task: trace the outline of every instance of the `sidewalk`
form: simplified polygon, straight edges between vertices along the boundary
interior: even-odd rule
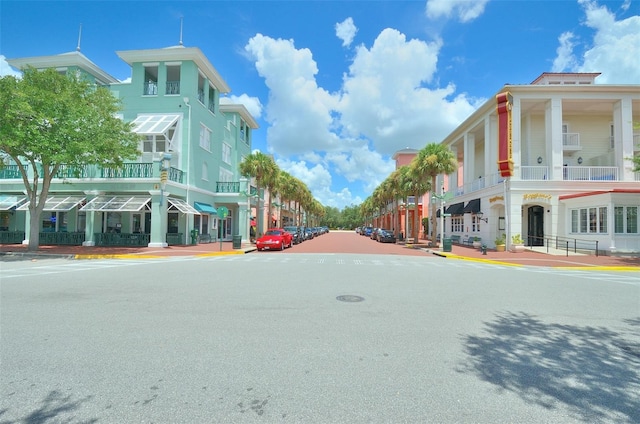
[[[110,258],[131,259],[154,258],[181,256],[209,256],[243,254],[256,250],[255,244],[243,243],[240,249],[234,249],[231,241],[200,243],[196,245],[177,245],[164,248],[154,247],[123,247],[115,246],[111,247],[61,246],[45,245],[38,248],[37,252],[27,252],[27,245],[9,244],[0,245],[0,258],[5,255],[31,257],[35,258],[40,257],[59,257],[73,259],[87,259]]]
[[[558,250],[552,250],[548,253],[542,248],[515,253],[510,251],[500,252],[488,249],[485,256],[480,250],[469,246],[454,244],[450,252],[443,252],[438,248],[425,248],[425,250],[442,257],[479,261],[488,261],[504,265],[521,266],[534,266],[564,268],[593,268],[640,272],[640,256],[598,256],[569,252]]]
[[[419,244],[395,245],[399,249],[419,249],[429,254],[433,254],[444,258],[487,262],[513,266],[532,266],[566,268],[604,269],[640,272],[640,256],[603,256],[572,254],[568,255],[563,251],[545,252],[528,250],[518,253],[488,250],[484,256],[479,249],[468,246],[453,244],[451,252],[442,252],[440,248],[427,248],[427,240],[420,240]],[[73,246],[40,246],[37,252],[27,252],[26,245],[0,245],[0,261],[5,256],[12,257],[33,258],[50,258],[57,257],[73,259],[96,259],[103,258],[136,259],[187,256],[210,256],[244,254],[255,251],[257,247],[250,243],[243,243],[240,249],[233,249],[232,242],[213,242],[194,245],[170,246],[166,248],[132,247],[95,247]]]

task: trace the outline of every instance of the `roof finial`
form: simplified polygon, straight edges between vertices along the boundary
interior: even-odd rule
[[[76,50],[79,52],[80,50],[81,39],[82,31],[82,24],[80,24],[78,40],[78,42]]]
[[[183,17],[181,17],[180,20],[180,36],[179,45],[182,46],[183,44]]]

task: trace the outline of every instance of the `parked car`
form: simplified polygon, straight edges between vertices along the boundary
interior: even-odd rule
[[[377,240],[377,236],[379,229],[380,228],[373,228],[371,232],[370,237],[373,240]]]
[[[366,227],[362,230],[361,235],[363,235],[369,237],[370,237],[373,230],[373,227]]]
[[[282,250],[293,245],[293,235],[281,228],[272,228],[267,230],[264,235],[256,240],[256,247],[258,251],[263,250]]]
[[[303,242],[305,238],[300,227],[294,226],[285,226],[283,229],[293,235],[293,244],[298,244]]]
[[[378,242],[387,243],[394,243],[396,242],[396,238],[392,231],[387,229],[381,229],[378,231],[377,238]]]

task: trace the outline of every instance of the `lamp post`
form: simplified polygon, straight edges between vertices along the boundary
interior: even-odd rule
[[[444,210],[446,201],[445,196],[444,182],[441,188],[441,195],[433,194],[432,197],[435,200],[436,199],[440,200],[440,242],[443,247],[444,245],[444,216],[445,212]]]
[[[163,152],[160,162],[160,184],[161,192],[160,205],[163,205],[164,193],[168,179],[168,172],[170,168],[170,163],[172,155],[166,152]]]

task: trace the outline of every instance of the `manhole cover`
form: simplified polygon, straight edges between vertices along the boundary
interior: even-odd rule
[[[354,295],[343,295],[336,297],[337,300],[345,302],[360,302],[365,300],[363,297]]]

